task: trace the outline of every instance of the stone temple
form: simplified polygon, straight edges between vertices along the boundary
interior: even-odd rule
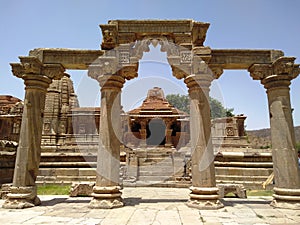
[[[25,208],[41,204],[36,192],[36,185],[42,177],[46,179],[54,175],[54,180],[69,173],[64,168],[78,168],[78,176],[86,176],[90,172],[87,166],[96,168],[96,173],[90,177],[95,183],[92,190],[90,208],[114,208],[123,206],[121,186],[125,184],[138,186],[152,179],[151,184],[162,179],[167,184],[173,185],[177,181],[186,182],[191,191],[187,205],[201,209],[217,209],[223,207],[216,182],[226,178],[230,169],[224,174],[220,173],[223,165],[259,165],[251,160],[251,153],[247,152],[243,124],[245,117],[222,118],[212,122],[210,116],[210,108],[208,99],[211,82],[219,78],[225,69],[247,70],[253,79],[260,80],[266,91],[269,106],[272,141],[272,163],[275,180],[273,200],[271,204],[275,207],[300,209],[300,171],[298,167],[289,90],[290,82],[300,74],[299,65],[294,63],[296,58],[284,56],[281,50],[215,49],[205,46],[206,32],[211,24],[190,20],[112,20],[100,26],[103,38],[100,50],[53,49],[49,48],[31,50],[28,56],[20,56],[20,62],[11,64],[13,74],[25,81],[25,102],[14,108],[23,107],[13,179],[3,208]],[[140,107],[129,112],[122,112],[120,95],[125,82],[138,76],[139,61],[142,57],[143,53],[149,51],[149,44],[157,46],[166,54],[174,76],[186,84],[190,99],[190,114],[186,115],[173,107],[166,101],[162,90],[156,87],[148,92],[148,96]],[[88,75],[101,85],[101,106],[97,108],[80,108],[70,80],[64,70],[88,70]],[[232,157],[225,151],[233,147],[244,147],[242,156]],[[164,168],[173,168],[172,178],[167,178],[170,174],[154,174],[158,171],[164,172]],[[21,121],[16,119],[13,125]],[[79,170],[79,166],[88,170]],[[153,118],[153,108],[156,114]],[[237,173],[235,179],[240,179]]]

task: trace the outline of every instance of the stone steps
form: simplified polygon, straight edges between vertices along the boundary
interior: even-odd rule
[[[220,175],[216,174],[216,178],[217,180],[228,181],[247,181],[251,182],[252,181],[263,182],[269,177],[267,176],[242,176],[226,175]]]
[[[96,169],[94,168],[40,168],[39,171],[39,176],[96,176]]]
[[[165,176],[161,175],[159,176],[157,175],[153,176],[149,175],[145,176],[140,176],[138,177],[139,181],[147,181],[151,183],[152,182],[163,182],[169,180],[175,180],[175,178],[172,179],[172,174],[170,175]]]
[[[252,168],[234,167],[218,167],[220,166],[216,167],[215,166],[216,174],[221,175],[227,176],[230,175],[249,176],[268,176],[272,173],[273,169],[274,168],[262,168],[264,167],[258,168]]]
[[[241,167],[258,168],[262,168],[260,167],[267,168],[271,168],[273,167],[273,163],[271,162],[243,162],[245,161],[237,162],[223,162],[215,161],[215,166],[220,167],[220,166],[225,167]]]
[[[184,154],[178,152],[174,149],[161,149],[151,150],[151,149],[147,152],[140,151],[135,154],[138,160],[139,166],[135,168],[136,174],[128,172],[129,177],[131,175],[136,176],[136,184],[141,185],[143,184],[148,185],[156,184],[158,186],[163,186],[167,182],[171,181],[175,182],[175,175],[182,174],[183,169],[184,165]],[[132,172],[132,167],[128,170]]]
[[[216,180],[217,184],[242,184],[246,189],[251,190],[256,190],[263,189],[262,184],[262,182],[252,181],[242,181],[244,180],[238,181],[228,181],[220,180]],[[266,186],[266,190],[272,190],[274,188],[274,184],[269,184],[271,185]]]
[[[96,178],[96,176],[41,176],[37,176],[37,179],[36,183],[39,184],[71,184],[74,182],[78,182],[80,181],[85,182],[83,181],[90,182],[95,182]]]

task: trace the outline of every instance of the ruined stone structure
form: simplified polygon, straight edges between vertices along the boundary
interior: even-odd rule
[[[141,106],[121,115],[122,126],[121,165],[121,177],[125,186],[189,187],[191,183],[190,164],[190,147],[186,147],[190,139],[189,122],[189,115],[175,108],[167,102],[162,89],[156,87],[148,91],[148,95]],[[73,184],[73,182],[94,182],[96,175],[97,148],[99,139],[98,133],[100,114],[100,108],[79,107],[68,75],[64,75],[64,79],[54,81],[47,90],[45,107],[48,113],[44,117],[41,150],[41,161],[36,184]],[[218,184],[230,184],[235,183],[251,189],[262,189],[261,183],[272,173],[272,164],[271,153],[250,148],[245,136],[244,127],[245,116],[241,115],[233,117],[212,119],[212,135],[215,158],[216,180]],[[9,147],[12,143],[6,140],[3,144],[3,148],[0,152],[1,184],[12,182],[14,164],[16,151],[16,142],[13,148]],[[140,122],[144,122],[146,137],[141,136]],[[62,124],[63,121],[66,132],[60,132],[56,124]],[[70,102],[69,107],[62,110],[62,102]],[[0,127],[5,133],[13,129],[13,127]],[[166,129],[167,122],[171,122],[170,129]],[[12,121],[15,116],[21,117],[20,115],[9,115]],[[171,141],[166,145],[166,139]],[[271,184],[266,188],[272,188]]]
[[[16,156],[17,143],[19,139],[20,128],[21,124],[23,108],[23,102],[19,99],[12,96],[5,95],[1,95],[0,98],[0,179],[0,185],[11,182],[13,174],[14,168],[14,164]]]
[[[23,107],[23,102],[19,99],[12,96],[3,95],[1,96],[0,97],[0,140],[4,140],[13,141],[17,142],[19,140],[19,136],[22,117]]]
[[[146,98],[141,106],[128,112],[127,115],[128,127],[124,124],[124,144],[127,146],[164,146],[169,147],[174,146],[179,148],[186,145],[189,140],[189,116],[185,113],[175,108],[166,101],[162,88],[156,87],[149,90]]]
[[[211,82],[221,76],[224,69],[239,69],[248,70],[253,79],[260,80],[267,92],[269,105],[272,140],[272,151],[275,180],[273,207],[299,208],[300,194],[300,174],[295,147],[289,90],[290,82],[300,73],[299,66],[294,63],[295,57],[285,57],[282,51],[274,50],[214,49],[203,45],[209,24],[190,20],[145,20],[141,21],[131,20],[113,20],[100,26],[102,30],[103,38],[100,50],[39,49],[31,50],[28,56],[20,57],[20,63],[11,64],[14,75],[24,80],[26,89],[24,109],[13,183],[3,207],[8,208],[21,208],[34,206],[40,203],[39,199],[36,194],[36,179],[40,162],[44,109],[47,89],[52,81],[63,77],[65,69],[87,69],[90,76],[99,82],[101,89],[101,106],[99,136],[100,140],[97,161],[97,176],[90,204],[91,208],[111,208],[123,206],[119,175],[120,160],[121,120],[120,94],[125,81],[137,77],[138,63],[144,52],[149,50],[149,44],[157,45],[159,43],[162,51],[165,51],[175,77],[183,80],[187,86],[191,102],[190,108],[191,162],[192,183],[189,206],[204,209],[216,209],[223,206],[219,199],[215,173],[214,156],[211,133],[210,109],[208,99]]]

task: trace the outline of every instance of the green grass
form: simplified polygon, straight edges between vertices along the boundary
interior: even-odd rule
[[[70,187],[70,185],[41,185],[43,186],[38,186],[38,195],[69,195]],[[272,190],[247,190],[247,196],[272,196],[273,192]],[[234,194],[230,193],[229,194],[225,196],[229,196],[228,197],[234,196]]]
[[[38,186],[37,190],[37,194],[40,195],[69,195],[70,187],[70,185],[45,185],[41,186]]]
[[[271,190],[247,190],[247,196],[271,196],[273,195],[273,191]]]
[[[271,196],[273,195],[273,191],[271,190],[247,190],[247,196]],[[225,196],[228,197],[234,197],[236,196],[232,193],[229,193]]]

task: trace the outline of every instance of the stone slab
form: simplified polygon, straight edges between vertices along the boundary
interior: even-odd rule
[[[277,209],[270,207],[271,197],[256,197],[248,196],[248,199],[230,198],[221,199],[225,207],[217,210],[199,210],[187,207],[186,203],[189,197],[189,190],[181,188],[126,188],[122,190],[125,207],[110,210],[100,209],[91,209],[87,207],[92,197],[75,197],[71,198],[68,196],[40,196],[42,202],[41,206],[25,209],[19,209],[9,210],[0,208],[0,220],[1,224],[82,224],[98,224],[121,225],[137,224],[142,225],[151,224],[155,225],[160,224],[206,225],[212,224],[217,225],[254,225],[285,224],[300,224],[300,210]],[[0,206],[3,204],[4,200],[0,200]]]

